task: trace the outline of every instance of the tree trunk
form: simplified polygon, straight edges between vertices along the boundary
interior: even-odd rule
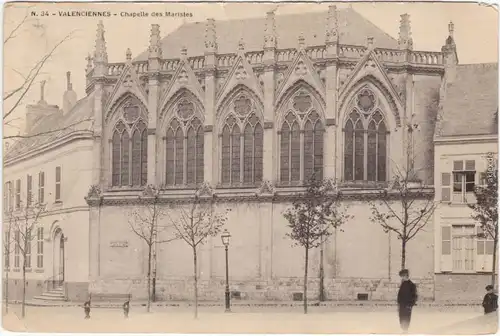
[[[151,310],[151,268],[152,246],[150,243],[148,246],[148,262],[147,281],[147,312],[150,312]]]
[[[304,274],[303,293],[303,300],[304,310],[304,314],[307,314],[307,290],[308,270],[308,265],[309,249],[307,246],[305,249],[305,267]]]
[[[23,265],[22,276],[23,282],[22,301],[22,316],[23,320],[25,316],[26,311],[25,313],[26,289],[26,262],[25,260],[26,256],[24,256]]]
[[[194,310],[195,308],[194,315],[195,319],[199,318],[198,317],[198,287],[197,268],[197,254],[196,247],[193,247],[193,257],[194,277],[194,301],[195,299]]]
[[[403,238],[402,243],[401,261],[401,270],[405,269],[406,259],[406,245],[407,243]]]
[[[320,279],[319,288],[319,301],[321,302],[325,301],[324,282],[324,245],[322,241],[320,248],[320,256],[319,275],[319,281]]]
[[[9,272],[6,266],[5,269],[5,306],[5,313],[8,314],[9,302],[8,281],[9,283]],[[10,255],[9,256],[10,258]]]
[[[493,241],[494,246],[493,247],[493,251],[492,262],[493,262],[492,266],[491,285],[495,288],[496,288],[495,285],[497,277],[495,275],[496,271],[497,247],[498,243],[498,239],[497,235],[499,234],[496,234],[496,236],[494,240]]]

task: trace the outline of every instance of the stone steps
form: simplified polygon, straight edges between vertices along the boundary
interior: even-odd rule
[[[57,288],[44,292],[38,296],[36,296],[32,299],[36,302],[38,301],[45,302],[62,302],[66,301],[66,298],[64,292],[61,288]]]

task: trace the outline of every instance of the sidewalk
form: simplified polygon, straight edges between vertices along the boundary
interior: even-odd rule
[[[397,305],[395,301],[326,301],[322,302],[314,301],[309,301],[308,306],[325,307],[393,307]],[[239,300],[231,300],[231,307],[265,307],[269,308],[280,307],[299,307],[303,306],[303,301],[261,301]],[[83,302],[71,301],[52,301],[30,300],[26,302],[26,306],[45,307],[78,307],[83,305]],[[433,301],[423,301],[416,304],[420,307],[476,307],[480,306],[481,302],[455,302],[441,301],[437,302]],[[191,307],[195,303],[188,301],[161,301],[151,303],[151,307]],[[121,308],[124,302],[118,301],[108,302],[104,301],[92,301],[92,308]],[[224,301],[202,301],[198,303],[198,307],[224,307]],[[130,305],[133,307],[147,306],[147,301],[143,300],[131,300]],[[14,304],[20,304],[20,301],[13,301]]]

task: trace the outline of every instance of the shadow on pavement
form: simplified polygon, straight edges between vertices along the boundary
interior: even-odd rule
[[[445,327],[441,328],[435,332],[435,334],[444,335],[473,335],[492,334],[496,334],[498,329],[498,313],[490,313],[492,314],[483,315],[470,319]]]

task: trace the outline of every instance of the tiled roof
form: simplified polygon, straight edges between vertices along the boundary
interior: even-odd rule
[[[495,124],[496,114],[498,114],[498,63],[489,63],[487,64],[476,64],[458,65],[455,80],[447,86],[443,103],[443,107],[440,124],[440,132],[437,136],[488,135],[497,133],[497,124]]]
[[[327,12],[311,12],[302,14],[284,15],[275,15],[277,38],[277,45],[279,49],[294,48],[298,47],[298,38],[301,32],[304,36],[306,45],[316,46],[325,44]],[[215,21],[218,47],[218,53],[233,53],[237,50],[238,42],[243,39],[246,51],[257,51],[263,49],[266,17],[235,20]],[[351,8],[338,10],[339,43],[350,45],[366,45],[368,37],[373,37],[375,45],[382,48],[397,48],[397,41]],[[178,58],[182,47],[186,46],[188,56],[200,56],[204,54],[205,48],[205,34],[206,22],[197,22],[183,25],[162,39],[162,57],[167,59]],[[143,61],[148,59],[148,52],[146,51],[135,58],[135,61]]]
[[[93,98],[94,94],[91,94],[78,101],[72,109],[64,115],[61,111],[55,112],[43,118],[33,126],[30,134],[37,134],[49,132],[53,130],[58,130],[58,131],[31,137],[21,139],[14,143],[6,152],[4,156],[4,160],[10,160],[35,148],[51,142],[59,138],[69,134],[75,131],[90,130],[92,126],[93,110]]]

